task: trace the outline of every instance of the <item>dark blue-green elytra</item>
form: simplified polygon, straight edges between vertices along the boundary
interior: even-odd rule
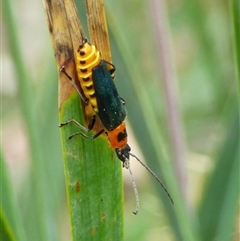
[[[110,131],[114,129],[121,124],[124,120],[126,116],[126,111],[124,107],[121,99],[118,93],[115,85],[104,60],[100,60],[102,61],[97,66],[92,69],[92,73],[95,92],[97,103],[98,111],[98,115],[103,125],[106,129]]]

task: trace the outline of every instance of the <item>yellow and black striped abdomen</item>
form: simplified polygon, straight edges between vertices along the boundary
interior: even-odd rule
[[[90,45],[87,41],[84,44],[80,46],[76,54],[76,65],[78,77],[83,92],[85,96],[89,101],[93,108],[96,113],[98,112],[97,102],[96,101],[95,90],[93,84],[92,73],[92,69],[97,66],[98,66],[101,60],[100,52],[98,51],[94,45]]]

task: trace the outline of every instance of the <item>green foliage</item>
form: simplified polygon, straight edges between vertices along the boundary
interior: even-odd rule
[[[62,145],[64,157],[65,169],[65,175],[69,208],[71,220],[72,234],[72,240],[122,240],[123,232],[122,212],[123,212],[122,182],[120,161],[115,156],[113,150],[110,149],[105,138],[99,138],[93,141],[87,140],[79,135],[70,140],[67,139],[72,134],[81,131],[72,123],[61,128],[62,132]],[[79,95],[75,93],[61,106],[60,115],[60,121],[62,123],[75,117],[81,116],[79,101]],[[88,133],[89,136],[94,133]]]
[[[18,210],[16,209],[15,205],[14,194],[13,196],[11,185],[7,175],[8,171],[6,167],[5,163],[3,159],[2,152],[0,156],[1,176],[1,187],[4,192],[1,192],[1,203],[0,216],[1,234],[1,238],[6,241],[24,240],[24,231],[23,227],[20,222]]]
[[[148,2],[111,0],[105,2],[110,33],[113,62],[116,66],[116,84],[121,95],[125,99],[129,122],[141,150],[150,168],[163,179],[175,201],[173,207],[163,191],[149,174],[132,167],[133,173],[136,177],[140,199],[140,213],[135,217],[131,212],[134,208],[134,193],[125,186],[125,240],[160,240],[228,241],[237,240],[236,221],[239,196],[239,110],[237,92],[237,78],[239,71],[239,25],[239,8],[236,1],[232,0],[229,8],[225,1],[211,2],[193,1],[167,2],[169,29],[172,42],[174,60],[178,83],[178,89],[184,133],[187,145],[186,168],[191,186],[187,186],[188,202],[184,201],[180,193],[173,160],[174,152],[171,145],[166,117],[166,100],[164,91],[159,81],[161,73],[157,56],[157,44],[155,40],[154,23]],[[17,122],[22,123],[24,133],[27,137],[29,154],[25,158],[28,164],[26,169],[18,169],[20,179],[13,178],[1,157],[1,236],[6,240],[70,240],[65,188],[64,183],[64,168],[61,154],[57,100],[57,74],[43,11],[40,17],[41,2],[36,2],[37,9],[29,11],[30,1],[25,6],[23,2],[14,3],[8,0],[3,2],[4,23],[4,39],[3,60],[10,58],[13,66],[12,70],[3,67],[3,81],[11,79],[10,73],[14,72],[16,92],[14,98],[3,89],[2,100],[3,124],[4,160],[9,163],[7,151],[16,149],[17,143],[5,141],[8,131]],[[92,189],[88,189],[78,168],[81,163],[80,158],[73,179],[69,179],[73,184],[70,203],[81,198],[76,192],[75,177],[79,177],[80,186],[86,193],[84,197],[95,204],[102,195],[110,201],[115,190],[122,202],[121,194],[108,183],[106,189],[96,189],[97,183],[96,174],[100,178],[114,171],[118,161],[115,157],[110,156],[111,164],[105,158],[115,152],[107,148],[106,140],[102,138],[90,142],[79,137],[67,142],[67,138],[77,128],[71,125],[63,128],[63,148],[71,147],[76,155],[85,151],[78,149],[79,144],[89,150],[84,153],[96,161],[95,169],[87,162],[86,178],[95,182]],[[96,214],[98,206],[91,205],[91,210],[76,206],[72,203],[73,218],[77,220],[84,226],[92,227],[96,221],[103,220]],[[115,212],[115,222],[106,219],[107,225],[118,226],[121,233],[123,223],[117,223],[121,210],[114,210],[113,202],[107,212]],[[92,223],[87,224],[77,216],[80,209],[93,216]],[[79,113],[73,106],[68,116],[59,116],[62,122],[72,117],[74,111],[78,119]],[[78,98],[75,94],[64,108],[78,104]],[[24,16],[35,11],[38,18],[34,19],[34,15],[30,15],[31,21],[24,20]],[[119,177],[112,182],[121,182],[121,172],[117,171],[114,175]],[[133,153],[139,156],[134,144],[130,142]],[[68,165],[64,165],[67,176]],[[16,110],[21,108],[21,116]],[[15,161],[13,170],[18,165]]]

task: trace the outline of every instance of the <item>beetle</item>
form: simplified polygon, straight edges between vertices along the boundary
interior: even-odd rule
[[[65,66],[61,67],[60,72],[63,72],[70,80],[79,93],[81,98],[86,105],[90,103],[94,112],[87,128],[86,128],[76,121],[77,120],[72,119],[59,125],[61,127],[72,123],[79,127],[82,131],[73,134],[68,138],[71,139],[78,134],[88,139],[92,140],[104,133],[106,134],[110,146],[115,149],[118,159],[122,161],[124,167],[129,170],[136,198],[136,210],[132,213],[137,214],[139,210],[139,198],[136,185],[130,166],[130,155],[136,159],[153,175],[163,188],[173,204],[173,199],[162,182],[151,169],[142,162],[138,157],[131,153],[131,149],[128,144],[125,117],[126,119],[125,101],[120,97],[113,81],[115,68],[113,64],[101,59],[101,55],[94,45],[89,44],[86,39],[79,48],[75,57],[77,74],[84,97],[83,97],[74,80],[69,76],[65,70]],[[101,130],[91,136],[85,134],[93,129],[96,121],[96,117],[98,117],[103,127]]]

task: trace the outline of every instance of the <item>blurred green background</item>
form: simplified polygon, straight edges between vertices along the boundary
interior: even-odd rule
[[[177,111],[179,117],[177,132],[180,139],[180,155],[184,161],[180,166],[186,180],[179,182],[182,186],[185,197],[182,202],[176,178],[176,151],[173,147],[170,131],[173,127],[169,121],[167,99],[169,95],[164,87],[165,82],[161,68],[161,56],[156,35],[156,24],[151,1],[129,1],[105,0],[105,5],[112,51],[113,62],[116,67],[116,82],[120,95],[125,99],[128,116],[129,141],[133,153],[142,159],[161,177],[176,201],[172,208],[165,194],[148,172],[132,159],[132,168],[139,191],[141,208],[138,216],[131,215],[135,205],[135,198],[127,171],[123,171],[125,182],[125,240],[156,240],[169,241],[182,240],[190,229],[199,240],[238,240],[239,236],[239,110],[237,92],[237,66],[235,62],[240,50],[234,47],[234,42],[240,39],[233,34],[233,23],[239,27],[239,23],[234,16],[239,16],[239,3],[232,1],[168,1],[166,7],[167,18],[164,23],[169,39],[172,73],[176,80],[176,89]],[[1,211],[2,235],[8,240],[70,240],[70,231],[64,180],[64,173],[58,124],[58,103],[57,71],[42,2],[34,0],[10,1],[3,2],[2,43],[2,86],[1,101],[2,141],[1,156],[4,161],[1,165],[2,207]],[[82,22],[86,23],[83,1],[78,4]],[[188,221],[185,225],[185,218],[174,214],[189,211]]]

